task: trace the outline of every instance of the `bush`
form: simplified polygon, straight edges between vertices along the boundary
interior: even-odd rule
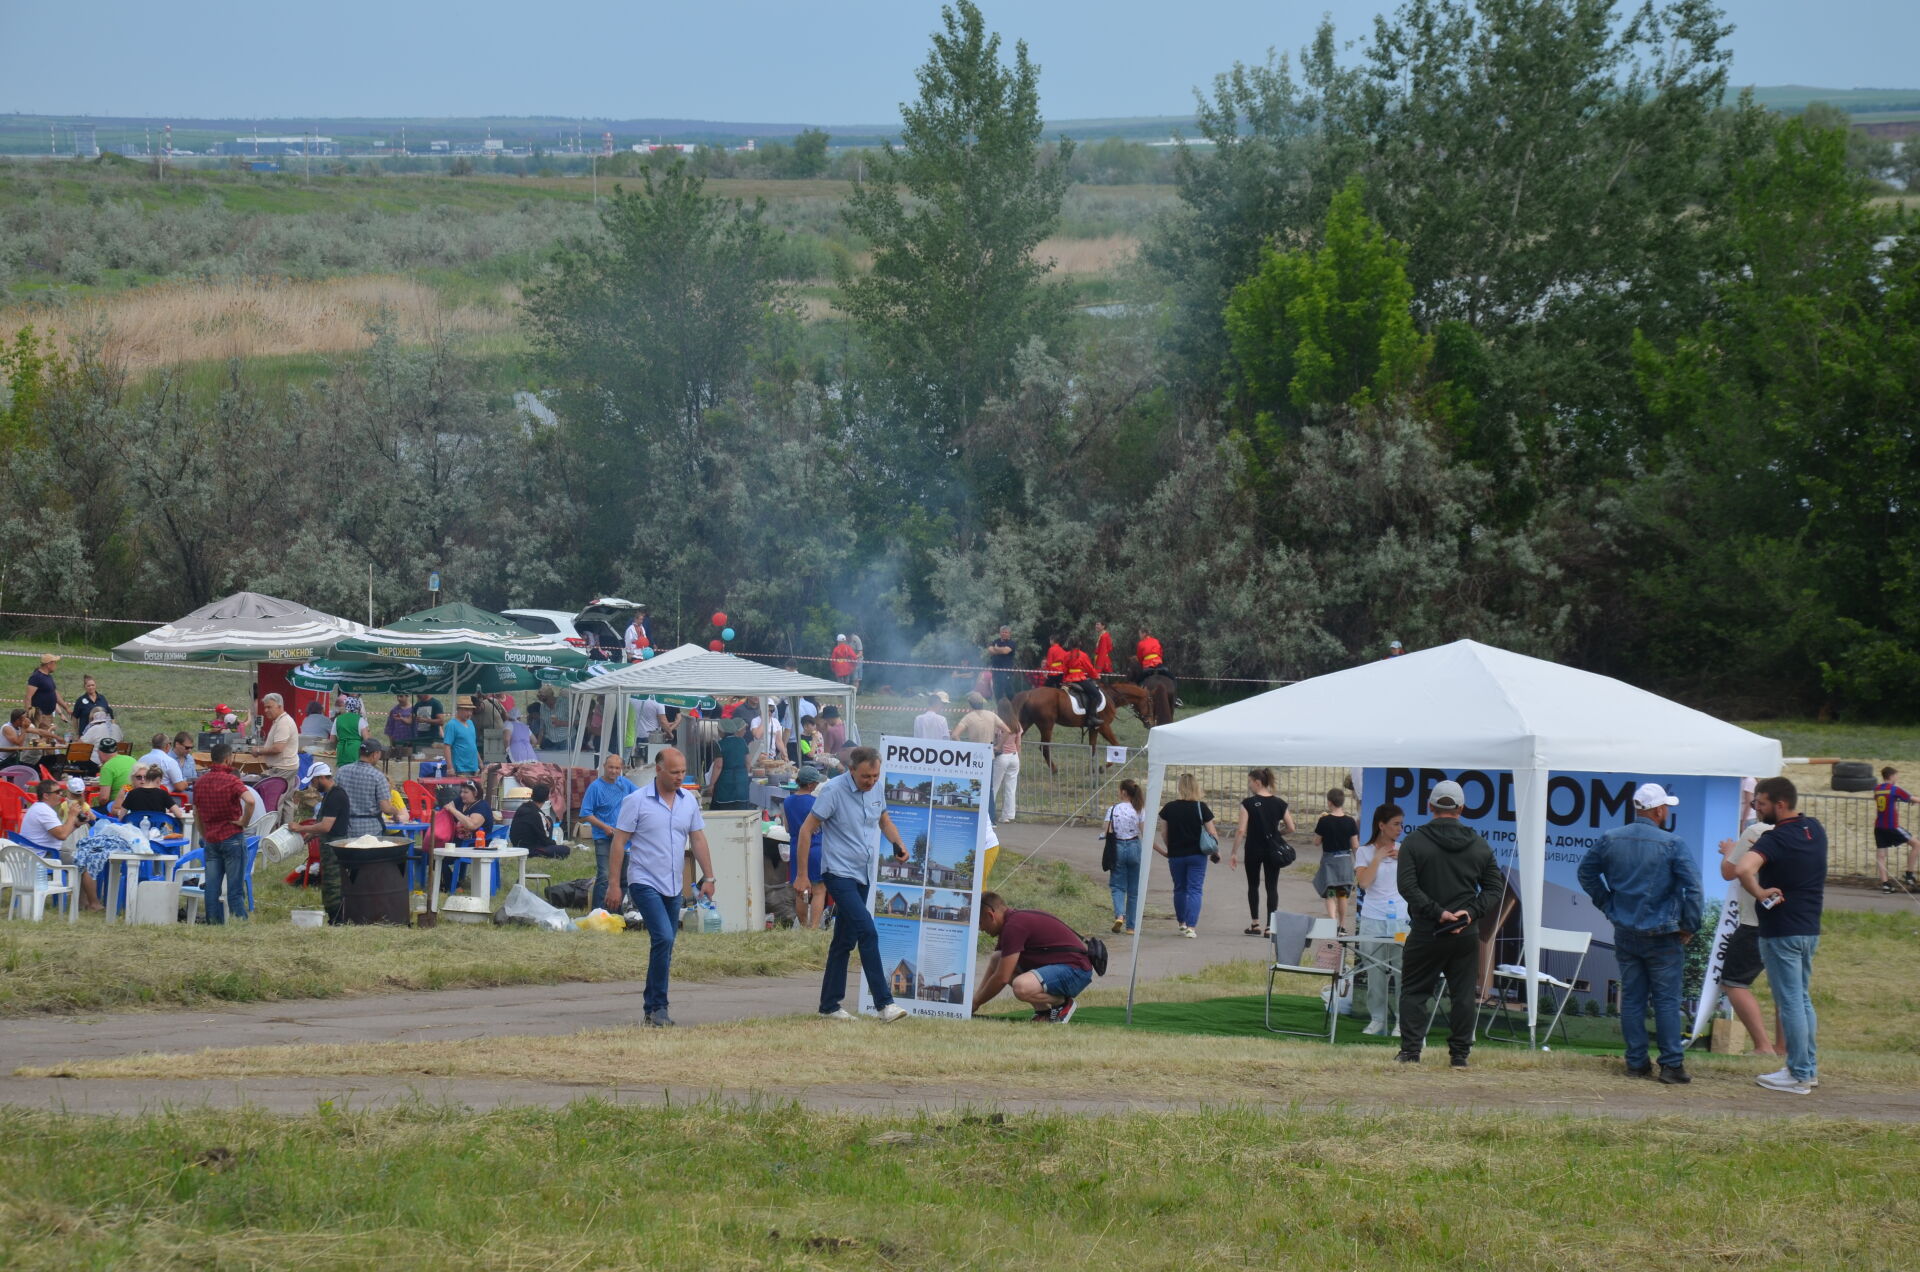
[[[91,253],[78,249],[66,253],[60,264],[59,272],[66,281],[81,285],[98,285],[103,279],[102,267]]]

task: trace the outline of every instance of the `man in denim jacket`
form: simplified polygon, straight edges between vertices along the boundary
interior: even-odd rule
[[[1645,783],[1634,792],[1635,821],[1605,833],[1588,852],[1578,869],[1579,884],[1614,926],[1614,946],[1621,982],[1621,1024],[1629,1076],[1653,1076],[1648,1057],[1647,1004],[1651,996],[1659,1051],[1659,1082],[1678,1085],[1691,1081],[1683,1066],[1681,996],[1686,947],[1694,938],[1702,918],[1702,889],[1697,870],[1685,842],[1666,828],[1678,799],[1656,783]]]

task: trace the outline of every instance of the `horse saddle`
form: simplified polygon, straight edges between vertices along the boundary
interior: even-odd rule
[[[1065,686],[1074,696],[1076,709],[1084,717],[1092,718],[1099,715],[1104,711],[1106,704],[1106,695],[1100,684],[1094,681],[1082,681]]]

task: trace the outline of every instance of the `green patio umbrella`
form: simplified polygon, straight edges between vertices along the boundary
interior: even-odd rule
[[[342,638],[364,634],[365,627],[280,598],[242,591],[197,609],[192,613],[113,648],[111,658],[117,662],[164,664],[298,662],[328,655]]]
[[[289,674],[291,682],[302,689],[360,695],[409,694],[445,694],[453,691],[455,667],[451,664],[396,663],[373,660],[320,660],[302,664]],[[501,693],[529,691],[548,684],[561,685],[573,683],[587,675],[585,671],[551,667],[529,668],[499,664],[482,664],[461,669],[459,689],[473,693]]]

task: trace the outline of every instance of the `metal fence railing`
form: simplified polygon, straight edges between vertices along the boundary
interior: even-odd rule
[[[1876,876],[1873,836],[1874,804],[1871,794],[1835,793],[1801,794],[1799,805],[1800,811],[1818,820],[1827,832],[1829,840],[1829,878],[1872,878]],[[1890,856],[1890,866],[1897,872],[1904,869],[1905,855],[1903,851]]]

